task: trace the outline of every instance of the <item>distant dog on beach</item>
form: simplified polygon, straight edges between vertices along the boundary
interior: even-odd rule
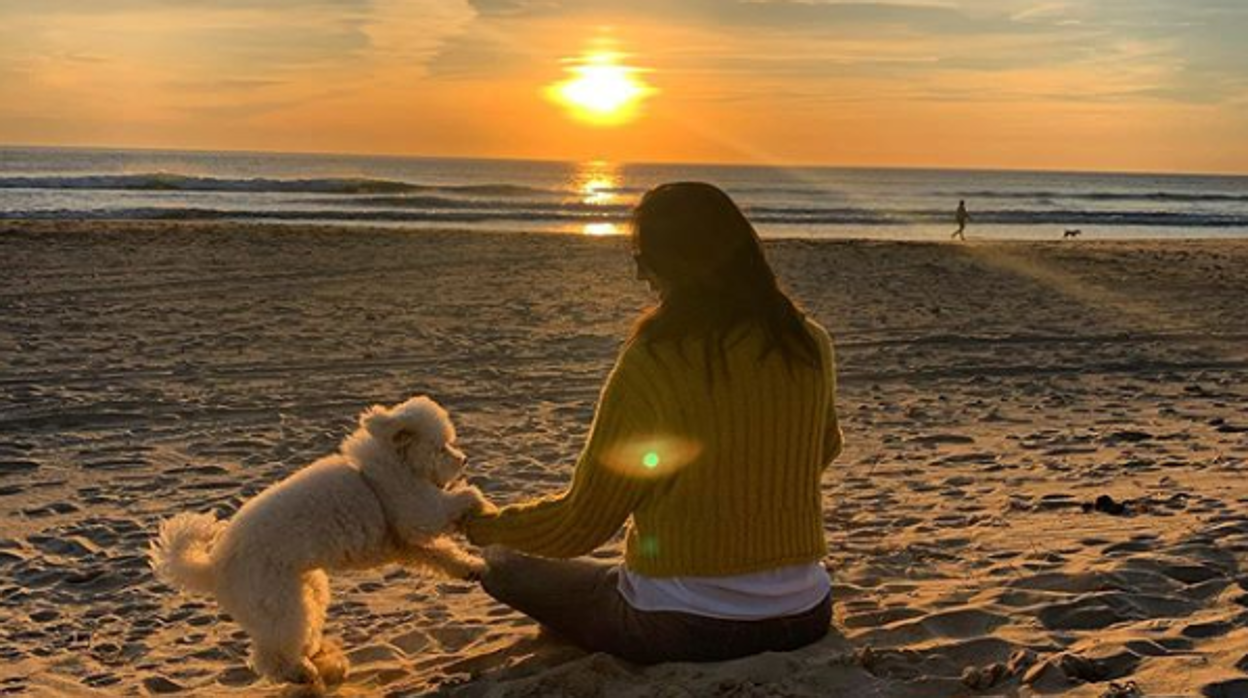
[[[1076,238],[1083,234],[1080,229],[1066,229],[1063,235],[1063,239],[1067,239]]]
[[[393,563],[417,565],[455,578],[468,579],[480,574],[483,564],[441,535],[466,513],[489,507],[479,491],[469,486],[447,489],[459,476],[467,458],[455,445],[455,430],[444,409],[423,395],[389,409],[376,405],[361,415],[358,429],[344,441],[338,453],[320,459],[247,502],[230,521],[219,521],[211,514],[180,514],[163,522],[149,555],[157,578],[186,591],[212,595],[252,638],[252,663],[257,672],[274,680],[304,684],[318,691],[345,678],[347,662],[341,651],[321,638],[330,595],[326,570],[362,569]]]

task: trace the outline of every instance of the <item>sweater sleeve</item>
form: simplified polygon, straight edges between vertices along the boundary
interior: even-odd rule
[[[637,464],[623,464],[618,454],[632,450],[629,445],[643,441],[651,413],[626,349],[610,376],[600,397],[587,443],[575,466],[571,485],[561,494],[505,507],[493,513],[475,515],[467,521],[466,530],[469,540],[478,545],[502,544],[526,553],[555,558],[568,558],[588,554],[616,533],[644,498],[651,480]]]

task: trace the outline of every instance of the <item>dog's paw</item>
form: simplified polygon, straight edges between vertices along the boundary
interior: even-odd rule
[[[497,507],[488,500],[484,496],[476,487],[468,486],[453,492],[454,502],[450,522],[450,530],[463,532],[470,518],[475,516],[492,514],[498,511]]]
[[[449,557],[441,559],[436,563],[439,570],[447,578],[460,581],[479,582],[486,569],[484,562],[479,558],[460,552]]]
[[[298,686],[315,686],[322,683],[316,666],[306,657],[293,657],[282,653],[253,648],[252,667],[259,674],[277,683],[286,683]]]
[[[480,583],[485,575],[487,567],[484,560],[473,558],[465,563],[460,578],[464,581]]]
[[[324,691],[324,683],[317,667],[310,659],[305,657],[299,663],[292,663],[284,667],[277,676],[281,680],[292,685],[292,690],[310,692],[306,695],[322,695]]]
[[[484,511],[488,508],[494,508],[478,487],[471,485],[464,485],[453,490],[451,494],[453,495],[463,508],[465,513],[480,513]]]
[[[338,645],[329,641],[323,641],[320,651],[315,655],[311,657],[311,661],[315,666],[320,675],[321,680],[328,686],[335,686],[341,684],[346,678],[349,668],[349,661]]]

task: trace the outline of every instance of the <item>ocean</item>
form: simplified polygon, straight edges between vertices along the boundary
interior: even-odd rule
[[[934,240],[949,238],[958,201],[965,200],[971,216],[967,236],[985,239],[1058,239],[1070,228],[1082,231],[1082,239],[1248,237],[1248,177],[1134,174],[910,169],[870,169],[496,160],[267,153],[0,147],[0,219],[224,220],[348,224],[609,235],[625,232],[630,208],[645,190],[665,181],[700,180],[718,184],[741,204],[764,238],[868,238]]]

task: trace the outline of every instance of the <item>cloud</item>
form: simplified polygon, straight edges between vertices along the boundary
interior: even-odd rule
[[[611,17],[639,20],[675,20],[707,26],[725,26],[771,28],[786,28],[796,30],[836,30],[877,26],[903,27],[945,33],[966,33],[986,30],[995,20],[975,20],[947,3],[825,2],[777,0],[634,0],[626,4],[609,0],[470,0],[471,7],[483,18],[560,18]]]
[[[385,90],[411,95],[424,74],[424,65],[472,14],[465,3],[446,0],[269,0],[265,2],[236,0],[75,2],[71,0],[40,0],[34,3],[0,0],[0,124],[9,124],[9,133],[0,130],[0,140],[30,140],[39,127],[29,115],[74,113],[80,118],[82,133],[175,132],[179,123],[187,130],[231,130],[242,133],[260,123],[301,120],[361,104],[376,102]]]
[[[373,0],[36,0],[0,0],[0,14],[44,15],[48,14],[97,15],[155,11],[162,12],[233,10],[264,11],[287,11],[291,9],[316,10],[366,10]]]

